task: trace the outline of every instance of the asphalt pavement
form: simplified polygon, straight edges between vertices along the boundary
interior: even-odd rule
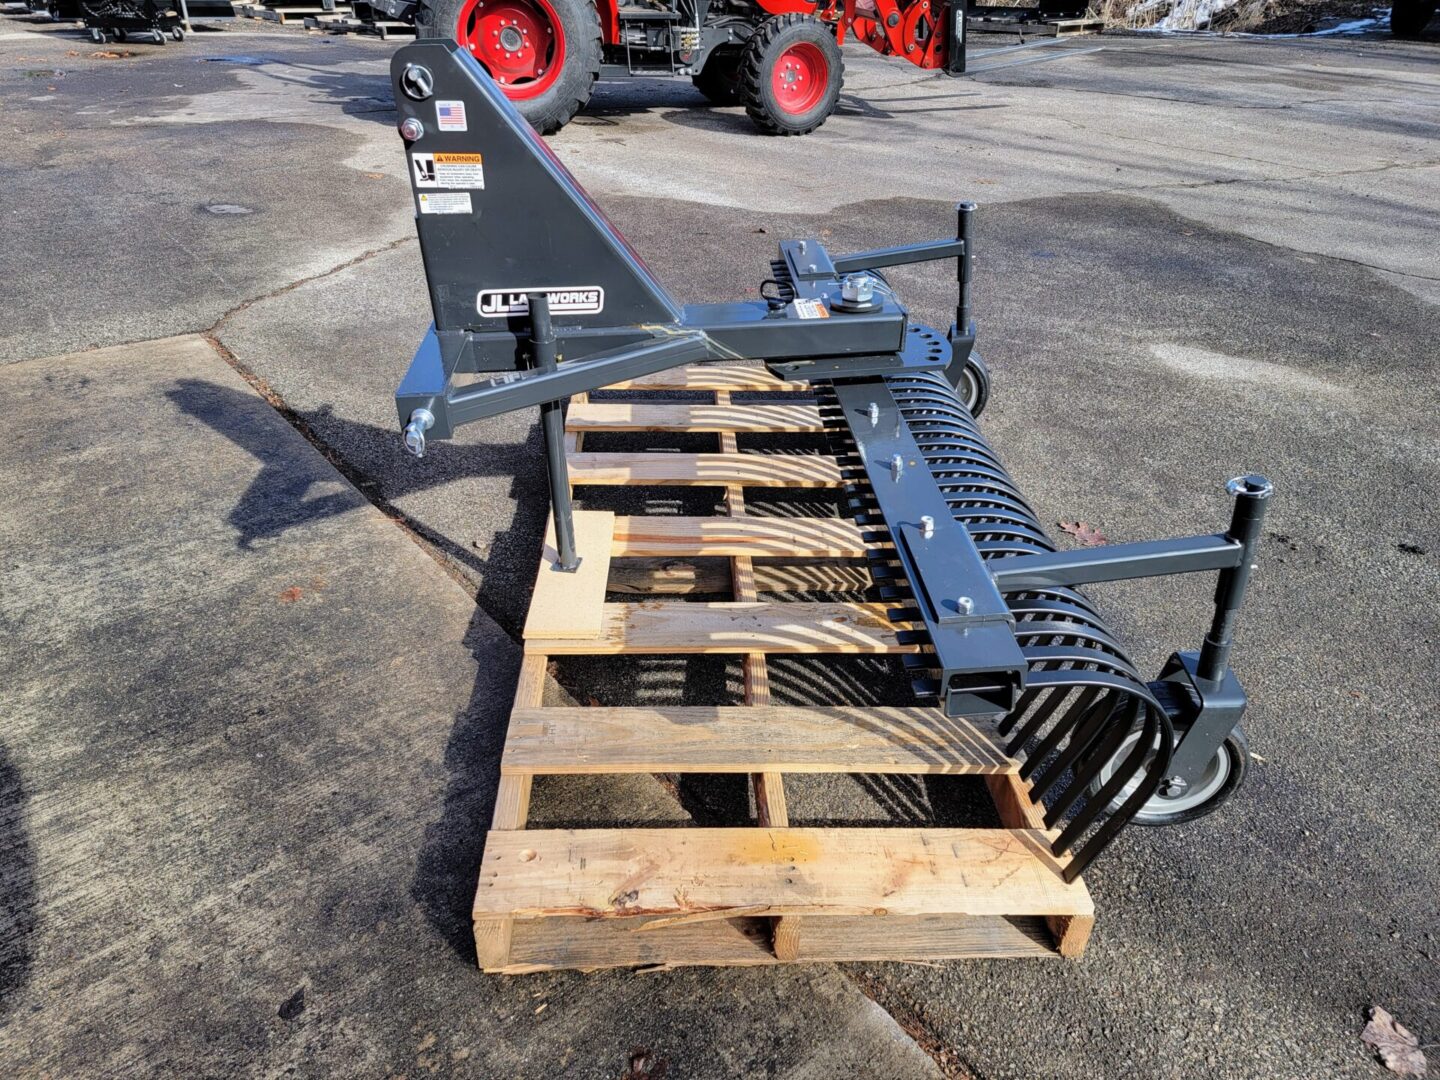
[[[1003,1077],[1381,1077],[1357,1037],[1367,1005],[1382,1004],[1430,1043],[1440,1031],[1440,886],[1436,871],[1435,649],[1440,640],[1440,425],[1434,370],[1440,315],[1439,69],[1434,45],[1373,38],[1106,37],[1052,47],[1068,55],[953,81],[850,50],[843,107],[817,134],[796,141],[758,137],[740,110],[710,108],[686,83],[645,80],[601,86],[592,107],[550,143],[682,300],[753,296],[778,238],[820,234],[837,251],[947,235],[956,198],[980,201],[976,295],[982,349],[996,376],[985,430],[1046,520],[1087,520],[1118,541],[1215,529],[1225,520],[1224,479],[1264,470],[1278,491],[1235,662],[1250,692],[1251,779],[1223,812],[1180,829],[1133,830],[1087,875],[1100,918],[1090,952],[1079,962],[806,968],[814,992],[786,972],[647,975],[537,976],[557,996],[594,984],[628,995],[626,1010],[568,1010],[588,1053],[525,1061],[477,1048],[444,1068],[474,1075],[620,1075],[629,1041],[664,1055],[672,1078],[804,1071],[770,1016],[799,1011],[793,1042],[835,1031],[840,1057],[808,1075],[866,1074],[857,1056],[876,1040],[898,1056],[874,1074]],[[56,353],[185,333],[205,335],[386,514],[401,521],[477,600],[485,626],[513,635],[523,618],[544,504],[538,438],[525,415],[474,425],[418,464],[399,453],[390,396],[429,317],[386,80],[389,43],[240,28],[109,59],[65,29],[8,17],[0,28],[7,145],[0,266],[7,294],[0,359],[36,372]],[[1151,664],[1199,639],[1208,589],[1188,580],[1094,590],[1137,657]],[[813,795],[814,814],[869,820],[900,804],[918,815],[943,813],[938,792],[840,779]],[[908,269],[894,278],[918,316],[942,324],[953,301],[949,273]],[[450,1002],[520,995],[469,973],[450,984]],[[658,788],[626,794],[655,816],[696,813]],[[15,1000],[51,1007],[63,984],[30,979]],[[746,1003],[686,1037],[709,1002]],[[28,1021],[11,1011],[0,1054],[12,1056]],[[30,464],[26,484],[46,506],[60,496]],[[33,792],[45,776],[11,754],[19,787]],[[515,1038],[545,1020],[509,1005]],[[906,1057],[884,1033],[904,1030],[924,1057]],[[550,808],[611,796],[556,791]],[[583,689],[606,700],[606,674],[588,672]],[[12,422],[44,426],[33,408]]]

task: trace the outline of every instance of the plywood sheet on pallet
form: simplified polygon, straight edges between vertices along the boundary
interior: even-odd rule
[[[553,517],[549,522],[541,561],[524,631],[525,638],[595,639],[601,635],[603,624],[603,607],[612,549],[615,515],[607,511],[574,511],[576,550],[580,557],[579,565],[571,572],[560,569]]]

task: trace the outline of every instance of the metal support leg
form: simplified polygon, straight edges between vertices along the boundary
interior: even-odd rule
[[[546,452],[547,468],[560,571],[574,571],[580,562],[575,549],[573,514],[565,455],[563,405],[561,401],[550,401],[540,404],[541,420]],[[554,371],[557,365],[555,335],[551,321],[547,294],[543,293],[528,293],[531,328],[532,365],[543,371]]]
[[[1232,479],[1226,488],[1236,500],[1226,538],[1242,548],[1239,561],[1221,571],[1215,595],[1214,619],[1200,651],[1174,653],[1162,671],[1159,682],[1150,685],[1172,716],[1180,739],[1170,763],[1167,784],[1172,791],[1198,781],[1211,760],[1243,716],[1246,704],[1245,692],[1229,665],[1235,623],[1257,555],[1257,548],[1272,486],[1264,476],[1252,475]]]
[[[1231,479],[1226,488],[1235,500],[1231,523],[1226,536],[1242,545],[1243,554],[1239,565],[1221,572],[1215,595],[1215,611],[1211,628],[1203,643],[1196,673],[1198,678],[1217,685],[1224,677],[1233,645],[1234,622],[1243,601],[1255,560],[1255,554],[1273,486],[1264,476],[1249,475]]]
[[[956,326],[961,334],[969,334],[973,323],[971,288],[973,273],[973,221],[977,203],[968,200],[957,203],[957,239],[963,243],[963,252],[957,260],[957,293]]]
[[[966,70],[966,41],[969,0],[950,0],[947,8],[949,41],[947,42],[946,73],[952,76],[963,75]]]
[[[964,201],[957,204],[957,245],[960,249],[957,259],[957,299],[955,320],[950,327],[948,338],[951,348],[951,358],[944,373],[951,387],[958,390],[965,376],[966,367],[970,364],[976,337],[976,327],[973,315],[971,289],[973,274],[973,222],[977,204],[972,201]]]

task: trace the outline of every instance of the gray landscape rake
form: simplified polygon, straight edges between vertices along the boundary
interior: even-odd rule
[[[961,202],[954,239],[834,256],[815,238],[782,242],[756,299],[679,306],[478,65],[450,41],[424,41],[400,49],[392,69],[435,321],[396,395],[406,448],[418,456],[466,422],[537,405],[545,437],[553,520],[526,632],[527,656],[730,653],[747,664],[745,706],[545,710],[523,674],[475,908],[481,964],[502,971],[651,963],[751,963],[853,956],[1027,955],[1038,918],[1063,954],[1083,948],[1090,908],[1078,876],[1129,822],[1168,823],[1202,815],[1233,792],[1244,772],[1243,692],[1229,665],[1235,619],[1243,599],[1272,486],[1259,475],[1232,479],[1230,526],[1213,535],[1060,551],[976,424],[990,391],[970,306],[974,205]],[[756,776],[757,816],[772,843],[740,847],[756,829],[617,830],[522,830],[534,774],[606,771],[745,772]],[[1006,830],[788,829],[779,774],[807,771],[984,774]],[[1174,653],[1156,681],[1145,679],[1079,586],[1200,570],[1219,573],[1210,628],[1198,651]],[[835,702],[788,709],[773,704],[764,672],[767,654],[884,653],[910,669],[916,707],[868,710]],[[733,602],[606,603],[610,559],[669,552],[731,560]],[[572,485],[711,485],[727,492],[727,518],[622,517],[572,509]],[[768,556],[862,558],[870,574],[863,603],[763,600],[756,582]],[[956,319],[945,334],[912,321],[883,275],[886,267],[948,259],[958,266]],[[714,432],[720,454],[585,454],[586,432],[623,429]],[[744,515],[747,488],[829,488],[850,520],[783,521]],[[813,431],[821,454],[737,453],[736,433]],[[676,404],[591,402],[602,389],[693,392]],[[731,393],[764,390],[767,400],[736,404]]]

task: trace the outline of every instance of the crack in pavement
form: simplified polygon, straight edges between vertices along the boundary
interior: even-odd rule
[[[228,309],[208,327],[198,332],[209,339],[217,335],[224,323],[258,303],[281,296],[310,283],[324,279],[417,240],[414,234],[400,237],[380,247],[367,250],[346,261],[311,275],[300,278],[280,287],[244,300]]]

